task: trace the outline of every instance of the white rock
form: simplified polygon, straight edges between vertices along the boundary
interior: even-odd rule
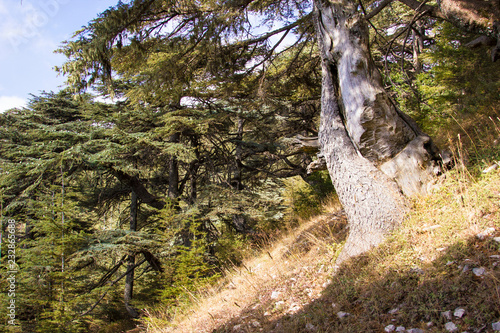
[[[337,313],[337,315],[339,318],[343,318],[348,316],[351,314],[346,312],[340,311]]]
[[[462,318],[465,313],[465,309],[461,308],[456,308],[453,314],[453,315],[458,318]]]
[[[492,323],[492,329],[495,331],[500,331],[500,322],[494,322],[496,323]]]
[[[275,308],[279,308],[286,303],[283,301],[279,301],[275,303]]]
[[[395,326],[391,324],[391,325],[386,326],[384,329],[385,332],[394,332],[396,328]]]
[[[431,321],[430,321],[426,323],[427,328],[430,328],[434,326],[434,323]]]
[[[500,237],[494,237],[493,240],[498,243],[500,243]]]
[[[306,330],[311,331],[315,330],[315,326],[313,324],[309,323],[307,323],[306,326]]]
[[[469,269],[470,268],[469,265],[468,266],[467,264],[463,266],[462,273],[466,273]]]
[[[292,314],[297,312],[302,309],[301,308],[298,304],[293,303],[290,307],[288,311],[286,312],[291,313],[292,313]]]
[[[258,320],[253,320],[255,321],[251,321],[253,322],[251,323],[253,327],[257,327],[256,328],[261,326],[260,322],[256,321]]]
[[[242,325],[240,324],[241,325],[236,325],[233,327],[233,331],[237,331],[240,330],[240,329]]]
[[[392,315],[398,312],[400,310],[397,308],[393,308],[395,309],[390,310],[388,313]]]
[[[458,330],[457,326],[452,322],[447,322],[445,325],[445,329],[450,332],[457,332]]]
[[[452,318],[451,311],[444,311],[446,312],[441,312],[441,315],[448,320],[451,320]]]
[[[475,268],[472,270],[474,275],[478,276],[479,277],[484,275],[486,271],[485,268],[481,267],[477,268]]]
[[[494,163],[494,164],[488,167],[481,172],[483,173],[489,173],[497,169],[500,166],[496,163]]]
[[[405,332],[406,330],[407,329],[403,326],[399,326],[396,328],[396,332]]]
[[[384,328],[385,333],[386,332],[394,332],[396,328],[396,326],[392,324],[389,325]]]
[[[488,237],[491,236],[495,233],[495,228],[490,227],[481,232],[476,235],[476,237],[482,240],[483,240]]]
[[[264,316],[270,316],[271,314],[271,313],[266,311],[264,314]]]
[[[409,333],[423,333],[425,332],[421,329],[417,328],[412,328],[406,331]]]
[[[500,255],[491,255],[490,258],[495,259],[500,259]]]
[[[271,299],[275,299],[279,298],[280,294],[280,292],[274,291],[273,291],[271,295]]]
[[[427,227],[423,228],[423,231],[427,231],[436,229],[441,227],[441,225],[434,225]]]
[[[332,304],[331,304],[333,308],[337,308],[338,305],[337,304],[333,302]]]

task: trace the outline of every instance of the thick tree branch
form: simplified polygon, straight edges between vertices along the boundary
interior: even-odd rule
[[[164,208],[166,203],[150,193],[136,176],[131,176],[123,172],[124,171],[113,169],[115,168],[110,168],[112,174],[116,176],[120,181],[130,186],[141,200],[144,203],[152,207],[160,210]]]
[[[366,14],[365,17],[366,20],[369,20],[378,14],[383,9],[388,5],[394,1],[395,0],[383,0],[382,2],[369,13]]]

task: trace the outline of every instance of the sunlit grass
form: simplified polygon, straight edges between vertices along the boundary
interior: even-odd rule
[[[258,255],[247,259],[240,266],[227,269],[224,277],[218,284],[191,294],[189,305],[174,310],[158,308],[148,310],[145,323],[149,332],[383,332],[387,325],[403,326],[407,329],[418,328],[428,332],[443,332],[445,323],[452,320],[461,331],[491,328],[491,322],[500,321],[500,244],[493,238],[500,236],[500,168],[488,173],[481,172],[494,162],[500,151],[498,144],[481,142],[470,154],[457,139],[454,143],[455,168],[442,176],[429,196],[411,199],[412,209],[402,226],[381,245],[368,253],[344,262],[339,268],[334,264],[346,237],[346,222],[336,198],[332,197],[325,201],[322,214],[302,223],[279,239],[263,244]],[[463,308],[466,312],[462,318],[445,319],[442,312]],[[487,134],[492,143],[500,137],[500,131],[494,127],[493,133]],[[477,276],[473,271],[479,268],[484,269],[484,274]],[[342,318],[338,316],[343,312],[350,314]]]

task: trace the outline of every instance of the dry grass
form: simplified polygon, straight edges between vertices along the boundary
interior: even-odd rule
[[[346,221],[335,202],[331,201],[328,213],[302,223],[300,227],[273,244],[263,246],[260,255],[245,261],[243,265],[227,272],[226,277],[216,286],[192,295],[192,307],[180,310],[171,319],[166,310],[156,309],[150,312],[146,322],[149,332],[383,332],[387,325],[403,326],[407,328],[419,328],[427,332],[445,332],[444,325],[447,321],[453,321],[461,332],[491,332],[491,322],[500,321],[500,243],[493,239],[500,236],[500,169],[484,175],[479,171],[494,160],[493,155],[477,158],[476,166],[467,168],[463,151],[458,140],[455,169],[448,173],[431,195],[413,200],[413,209],[403,225],[382,245],[368,253],[343,263],[341,267],[333,267],[346,235]],[[440,313],[461,307],[466,311],[462,318],[447,319]],[[476,276],[474,268],[484,269],[484,274]],[[339,318],[338,312],[350,313],[345,318]],[[487,236],[481,236],[487,230]]]
[[[263,305],[282,300],[291,300],[295,291],[289,288],[288,282],[298,280],[302,277],[315,275],[314,279],[307,279],[310,288],[314,295],[319,295],[322,285],[331,274],[336,250],[334,246],[346,224],[345,218],[338,212],[338,205],[334,199],[327,208],[331,212],[316,218],[312,219],[284,237],[277,243],[263,247],[259,256],[246,260],[241,267],[234,267],[231,271],[227,271],[224,279],[217,285],[209,289],[203,290],[196,294],[192,294],[192,308],[181,311],[168,320],[167,311],[159,309],[149,312],[150,317],[147,322],[149,332],[210,332],[219,327],[227,325],[235,318],[243,318],[251,310],[264,315],[265,309]],[[279,304],[280,310],[295,305],[285,302]],[[272,311],[269,317],[277,316],[277,311]],[[302,292],[307,290],[301,287]],[[301,281],[296,286],[302,285]]]

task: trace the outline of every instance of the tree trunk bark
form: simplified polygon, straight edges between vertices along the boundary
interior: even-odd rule
[[[129,304],[133,296],[134,275],[134,271],[136,256],[131,254],[127,259],[128,263],[127,268],[131,270],[126,276],[125,281],[124,296],[124,300],[125,306],[127,311],[131,317],[135,318],[139,317],[139,313]],[[130,231],[137,231],[137,223],[138,201],[137,194],[132,190],[131,196],[130,215]]]
[[[179,174],[178,161],[176,155],[170,156],[169,171],[169,179],[168,196],[172,199],[177,199],[179,196]],[[176,133],[171,136],[169,141],[174,143],[178,143],[180,139],[180,133]]]
[[[243,147],[242,149],[243,132],[245,121],[242,117],[238,116],[238,126],[237,131],[235,156],[236,168],[233,179],[231,183],[237,190],[243,190],[242,177],[242,169],[243,165],[242,163],[242,159]]]
[[[337,262],[364,252],[383,241],[387,233],[400,225],[408,209],[402,192],[408,196],[427,192],[427,184],[433,179],[437,169],[438,151],[428,136],[421,132],[413,121],[398,110],[383,88],[380,75],[374,65],[369,50],[367,25],[362,16],[357,13],[357,3],[351,0],[315,0],[315,15],[318,41],[321,54],[323,72],[321,122],[319,136],[322,154],[325,158],[332,181],[349,221],[349,236]]]
[[[323,57],[330,63],[334,64],[338,74],[335,78],[338,89],[337,100],[340,106],[345,127],[352,142],[358,151],[388,176],[396,181],[405,195],[426,194],[428,185],[439,171],[439,151],[428,136],[420,130],[413,120],[400,112],[384,90],[380,74],[374,64],[370,54],[367,23],[357,10],[357,3],[351,0],[339,0],[330,2],[326,0],[316,0],[318,39],[325,49]]]

